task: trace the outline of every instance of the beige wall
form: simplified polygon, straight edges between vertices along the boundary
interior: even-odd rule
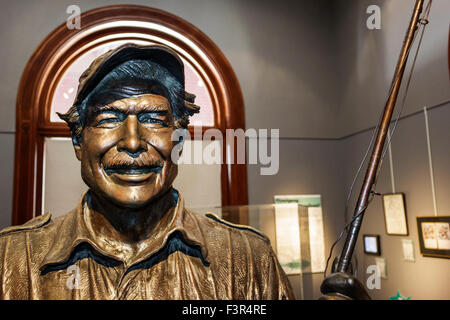
[[[0,229],[11,225],[12,204],[13,186],[13,179],[14,157],[14,140],[15,136],[14,133],[7,132],[5,133],[0,133],[0,143],[2,150],[0,153],[0,162],[1,164],[0,169]]]
[[[375,125],[384,105],[402,44],[411,16],[415,1],[407,0],[368,0],[348,1],[342,0],[333,2],[335,6],[336,27],[335,31],[336,51],[338,64],[336,69],[339,80],[338,103],[339,115],[337,120],[340,124],[338,131],[340,136],[348,135]],[[422,109],[426,105],[430,106],[444,101],[450,98],[448,66],[448,44],[450,17],[450,0],[434,0],[430,11],[429,20],[416,64],[413,80],[410,87],[407,107],[404,114],[410,114]],[[370,5],[378,5],[381,9],[381,30],[370,30],[366,28],[366,8]],[[418,40],[411,50],[411,62]],[[403,85],[399,98],[403,93]]]
[[[397,290],[413,299],[450,299],[450,260],[422,257],[419,252],[416,217],[433,215],[433,210],[424,121],[422,108],[450,100],[450,89],[448,68],[448,42],[450,18],[450,2],[445,0],[435,0],[432,5],[429,18],[430,22],[427,26],[413,76],[404,115],[419,113],[400,121],[392,146],[394,174],[397,192],[405,192],[410,235],[406,237],[386,236],[381,200],[376,197],[368,209],[360,234],[367,233],[381,234],[382,255],[386,260],[388,271],[388,280],[382,280],[381,289],[370,292],[374,298],[385,299],[396,294]],[[413,1],[405,0],[388,1],[380,0],[361,0],[352,2],[349,7],[347,1],[336,1],[338,54],[339,64],[337,70],[339,77],[346,80],[340,82],[338,101],[340,129],[342,135],[353,133],[375,125],[383,107],[413,6]],[[450,177],[449,168],[449,134],[450,104],[429,111],[430,135],[439,215],[450,215],[449,186]],[[345,190],[347,190],[370,138],[370,131],[343,139],[342,146]],[[365,10],[371,3],[381,6],[381,29],[369,31],[365,26]],[[388,159],[386,159],[377,186],[377,191],[381,193],[392,192]],[[401,238],[413,239],[415,247],[416,263],[403,261]],[[374,263],[374,258],[363,254],[361,238],[357,247],[357,256],[360,264],[359,277],[365,281],[366,277],[365,271],[367,266]],[[360,190],[356,189],[354,200]],[[399,95],[400,102],[403,91]]]
[[[367,267],[375,263],[375,257],[363,253],[362,234],[379,234],[381,243],[381,255],[386,261],[388,276],[387,280],[381,279],[381,289],[370,290],[370,294],[377,299],[384,299],[396,295],[398,289],[403,296],[409,296],[413,299],[450,299],[450,259],[423,257],[420,253],[416,216],[434,216],[429,168],[424,117],[423,112],[400,121],[392,146],[393,169],[396,192],[403,192],[405,196],[409,236],[398,236],[386,235],[382,202],[379,196],[375,198],[366,213],[358,242],[356,251],[359,264],[359,277],[365,284],[369,274],[366,273]],[[441,107],[428,111],[437,206],[439,215],[450,215],[450,203],[449,196],[450,192],[449,151],[450,132],[448,124],[450,117],[450,103]],[[345,139],[344,147],[349,156],[345,182],[349,185],[357,165],[355,161],[361,154],[370,137],[370,131]],[[380,175],[377,186],[377,193],[392,193],[388,156]],[[414,240],[416,262],[404,261],[401,239],[410,239]],[[358,190],[352,200],[354,203]]]
[[[342,201],[344,197],[343,180],[343,162],[341,148],[342,141],[338,140],[285,139],[281,139],[280,144],[280,169],[277,175],[271,176],[259,176],[259,166],[248,165],[249,197],[250,204],[273,203],[273,196],[287,194],[320,194],[322,198],[324,229],[325,255],[328,256],[329,250],[344,222],[344,214]],[[323,274],[305,274],[303,278],[304,299],[314,299],[320,296],[319,288],[323,278]],[[296,278],[291,275],[291,279]]]

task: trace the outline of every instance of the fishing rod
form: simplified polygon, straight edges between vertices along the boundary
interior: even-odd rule
[[[389,93],[381,119],[376,129],[376,136],[372,151],[360,192],[355,208],[354,213],[341,254],[338,259],[332,274],[341,273],[349,273],[351,268],[351,262],[359,231],[361,227],[365,211],[370,203],[371,197],[374,193],[373,189],[375,185],[381,162],[384,155],[383,151],[396,102],[411,47],[420,23],[427,24],[426,20],[420,18],[423,8],[424,0],[416,0],[414,8],[399,57],[395,70]],[[427,14],[428,14],[431,1],[430,0],[427,7]],[[390,143],[392,134],[390,134],[388,143]]]

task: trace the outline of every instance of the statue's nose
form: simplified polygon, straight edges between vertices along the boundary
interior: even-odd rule
[[[122,137],[119,142],[117,146],[119,152],[124,152],[134,158],[138,157],[141,153],[147,151],[147,145],[140,133],[139,125],[137,117],[134,115],[129,115],[125,121],[123,126]]]

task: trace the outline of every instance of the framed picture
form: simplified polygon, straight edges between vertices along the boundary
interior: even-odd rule
[[[425,256],[443,258],[450,258],[450,216],[429,216],[427,217],[417,217],[417,222],[419,241],[421,254]]]
[[[403,255],[404,261],[416,262],[415,261],[414,244],[412,239],[402,239],[402,243]]]
[[[378,235],[363,235],[364,249],[365,254],[370,254],[379,256],[381,255],[380,242],[380,236]]]
[[[384,258],[378,257],[376,258],[375,259],[375,263],[377,267],[379,270],[381,279],[388,279],[387,268],[386,261]]]
[[[382,197],[384,213],[385,221],[386,233],[389,235],[397,235],[406,236],[408,235],[408,231],[405,206],[404,195],[403,193],[396,193],[392,194],[383,194]]]

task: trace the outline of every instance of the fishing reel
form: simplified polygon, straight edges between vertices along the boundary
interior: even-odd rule
[[[339,263],[339,257],[336,257],[333,262],[332,267],[332,273],[323,280],[320,289],[323,296],[318,299],[321,300],[371,300],[371,299],[364,285],[356,278],[357,270],[357,261],[355,257],[351,261],[348,268],[348,272],[337,272],[337,267]]]

